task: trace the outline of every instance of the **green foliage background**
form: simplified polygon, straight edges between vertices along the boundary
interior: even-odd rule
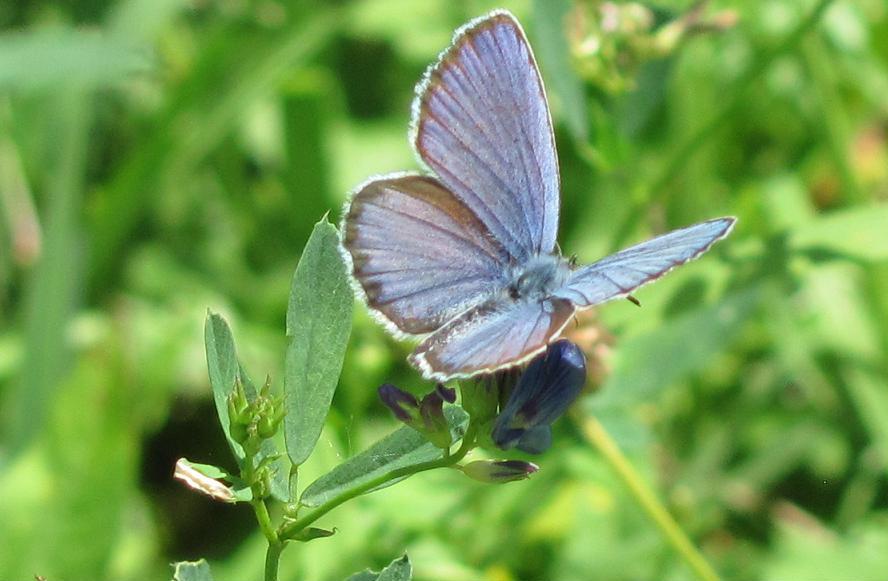
[[[201,328],[208,305],[232,322],[240,355],[256,377],[266,372],[281,386],[289,280],[312,226],[329,209],[335,217],[348,191],[371,174],[418,167],[405,137],[414,84],[459,24],[498,5],[514,11],[528,30],[550,90],[563,174],[562,248],[585,261],[670,228],[727,213],[741,218],[735,233],[711,254],[639,293],[642,310],[625,301],[600,308],[600,320],[614,337],[603,380],[557,425],[555,445],[532,480],[498,487],[473,483],[455,471],[425,474],[337,509],[321,522],[338,528],[336,536],[292,548],[282,557],[281,579],[337,580],[366,567],[379,568],[407,550],[419,580],[687,579],[689,574],[628,498],[578,428],[591,413],[602,421],[719,571],[728,579],[882,579],[888,568],[888,8],[882,0],[714,1],[705,14],[734,11],[737,25],[693,37],[657,59],[604,58],[622,89],[567,53],[568,0],[361,0],[334,2],[302,0],[17,0],[0,7],[0,579],[99,580],[169,579],[171,561],[209,556],[218,581],[258,578],[264,547],[247,508],[222,506],[189,492],[170,479],[178,456],[230,466],[225,440],[215,420],[203,351]],[[330,421],[304,473],[306,483],[396,427],[374,395],[383,380],[420,392],[429,388],[403,363],[410,346],[393,342],[359,307]],[[660,24],[685,13],[691,3],[656,0],[648,4]]]

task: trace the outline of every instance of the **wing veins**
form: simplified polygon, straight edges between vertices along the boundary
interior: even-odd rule
[[[431,229],[437,231],[450,238],[462,241],[479,250],[484,254],[493,258],[497,263],[501,263],[501,258],[491,253],[475,241],[470,238],[462,236],[453,231],[447,229],[426,219],[395,208],[390,208],[367,202],[368,205],[374,205],[379,208],[392,212],[420,224],[426,225]]]

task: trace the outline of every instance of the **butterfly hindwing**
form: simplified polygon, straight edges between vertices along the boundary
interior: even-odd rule
[[[467,377],[502,368],[521,364],[544,350],[549,342],[557,338],[575,312],[575,308],[569,301],[560,299],[516,303],[500,300],[491,300],[469,310],[453,320],[425,339],[410,356],[410,361],[420,369],[425,377],[441,381],[457,377]]]

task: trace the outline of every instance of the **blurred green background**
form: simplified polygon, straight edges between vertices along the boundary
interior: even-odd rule
[[[290,0],[6,0],[0,11],[0,579],[99,580],[169,579],[171,560],[209,557],[218,581],[259,578],[264,547],[248,508],[224,506],[192,493],[170,479],[176,457],[231,466],[210,398],[201,339],[207,306],[231,320],[243,361],[254,377],[281,377],[288,282],[313,224],[329,209],[336,218],[347,192],[371,174],[418,167],[405,136],[414,84],[461,23],[499,5],[512,10],[525,25],[546,79],[555,121],[563,185],[561,247],[585,261],[670,228],[729,213],[740,217],[738,229],[709,255],[639,293],[641,310],[625,301],[606,306],[571,332],[586,348],[595,372],[588,393],[556,427],[555,446],[538,460],[543,470],[528,482],[488,487],[451,472],[425,474],[337,509],[321,522],[339,534],[287,550],[281,564],[281,579],[337,580],[368,566],[377,568],[407,550],[420,581],[689,579],[689,573],[625,493],[578,428],[586,416],[599,418],[719,571],[728,579],[886,579],[888,553],[888,7],[883,0],[722,0],[695,9],[691,2],[604,3],[563,0],[362,0],[334,2]],[[383,380],[418,391],[429,389],[403,361],[410,347],[393,341],[359,309],[332,416],[304,478],[319,474],[396,426],[374,396]]]

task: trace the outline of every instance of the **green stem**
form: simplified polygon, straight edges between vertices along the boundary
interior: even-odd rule
[[[266,553],[265,568],[264,581],[277,581],[280,556],[286,544],[280,542],[272,543],[270,542]]]
[[[667,540],[700,581],[719,581],[720,577],[693,544],[655,495],[646,485],[600,422],[593,418],[587,418],[581,426],[586,437],[610,465],[639,506],[660,530]]]
[[[241,470],[241,476],[246,482],[250,482],[253,498],[250,503],[261,531],[267,540],[268,546],[266,554],[264,581],[276,581],[278,577],[278,568],[280,555],[285,547],[285,542],[281,541],[271,519],[267,504],[262,492],[266,487],[256,481],[256,472],[254,466],[255,458],[261,448],[261,439],[253,435],[242,445],[246,455]]]
[[[258,500],[254,499],[250,503],[253,507],[256,518],[262,532],[270,544],[279,543],[279,539],[276,531],[271,521],[270,515],[265,501],[260,499]]]
[[[388,482],[434,469],[452,466],[462,460],[474,446],[476,433],[476,427],[470,422],[462,441],[460,448],[453,454],[445,455],[438,459],[400,468],[370,480],[361,485],[343,492],[337,496],[324,503],[303,517],[282,525],[278,531],[278,538],[286,540],[313,523],[333,509],[350,500],[374,489]]]
[[[622,248],[644,214],[643,210],[651,202],[668,198],[670,192],[667,186],[680,171],[687,165],[688,161],[725,123],[741,105],[747,101],[747,95],[752,85],[767,71],[769,66],[779,57],[796,47],[818,22],[833,0],[819,0],[818,4],[778,46],[772,50],[762,53],[744,75],[735,82],[729,93],[731,97],[722,109],[714,115],[687,139],[673,150],[673,154],[660,173],[653,179],[645,190],[645,194],[636,199],[616,233],[613,248]]]

